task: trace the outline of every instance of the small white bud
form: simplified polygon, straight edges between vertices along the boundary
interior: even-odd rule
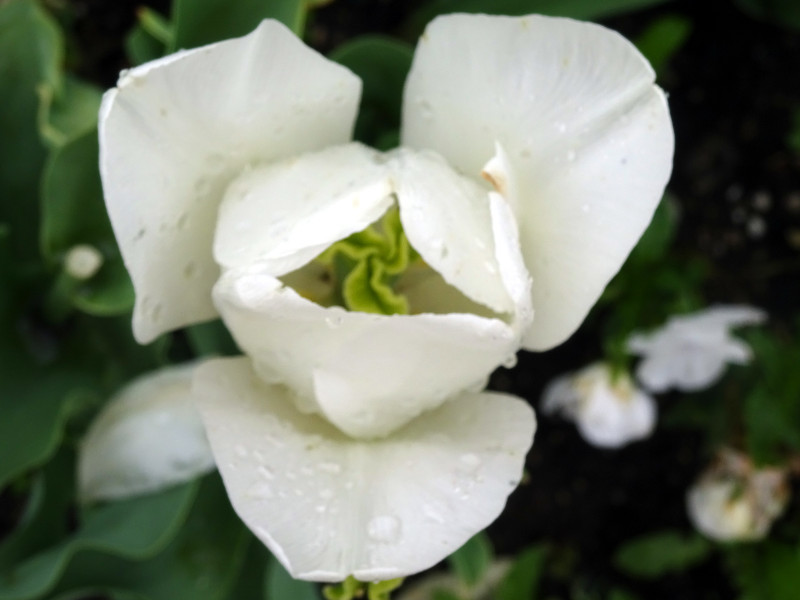
[[[67,254],[64,263],[66,273],[75,279],[82,280],[87,280],[94,276],[100,269],[104,261],[103,256],[99,250],[93,246],[86,244],[79,244],[71,248]]]

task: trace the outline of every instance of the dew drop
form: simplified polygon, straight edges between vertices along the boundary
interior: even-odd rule
[[[234,449],[236,455],[240,457],[241,458],[245,458],[248,456],[248,452],[246,448],[241,444],[237,444]]]
[[[459,461],[460,464],[463,469],[469,472],[474,472],[481,466],[482,462],[481,458],[477,455],[472,453],[467,453],[460,456]]]
[[[396,542],[399,539],[401,531],[401,523],[396,517],[388,515],[375,516],[370,520],[367,527],[367,531],[369,538],[377,542],[390,543]]]
[[[334,494],[332,490],[328,488],[324,488],[326,489],[321,490],[319,494],[320,498],[327,500],[332,498]]]
[[[496,274],[497,272],[497,268],[494,263],[493,261],[487,260],[484,263],[484,265],[487,270],[490,274]]]
[[[342,468],[339,463],[331,462],[323,462],[318,465],[318,469],[324,472],[334,474],[338,474],[341,472]]]
[[[576,152],[573,150],[569,150],[566,155],[566,160],[569,162],[573,162],[576,158]]]
[[[266,500],[272,498],[274,495],[272,488],[268,483],[261,481],[255,484],[249,488],[247,494],[251,497],[258,500]]]
[[[429,102],[421,98],[418,102],[421,118],[428,120],[433,117],[433,111],[431,106]]]
[[[257,472],[264,478],[268,480],[274,479],[274,472],[267,466],[262,465],[257,468]]]
[[[343,321],[343,317],[339,316],[333,317],[325,317],[325,322],[328,327],[332,329],[338,328],[342,325]]]
[[[430,505],[425,504],[422,509],[424,517],[429,520],[436,523],[441,524],[445,522],[444,517]]]
[[[558,132],[563,133],[566,131],[566,127],[565,123],[561,122],[557,122],[556,121],[555,126]]]
[[[152,321],[156,323],[161,320],[162,312],[162,306],[160,303],[156,303],[151,309],[150,314]]]

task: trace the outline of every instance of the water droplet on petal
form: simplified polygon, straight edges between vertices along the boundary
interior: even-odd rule
[[[476,470],[481,466],[482,462],[481,458],[477,455],[472,453],[467,453],[460,456],[459,461],[460,464],[463,469],[470,472],[474,472]]]
[[[241,444],[237,444],[234,449],[234,450],[238,457],[245,458],[248,456],[248,452],[246,448]]]
[[[248,489],[247,495],[257,500],[266,500],[272,498],[274,495],[272,488],[268,483],[261,481],[256,483]]]
[[[436,523],[441,524],[445,522],[444,517],[430,505],[424,504],[422,510],[424,515],[427,519]]]
[[[337,474],[341,472],[342,468],[340,464],[333,462],[323,462],[318,465],[318,469],[324,472],[333,474]]]
[[[401,523],[396,517],[388,515],[375,516],[370,520],[367,527],[367,531],[369,538],[377,542],[390,543],[396,542],[399,538],[401,533]]]

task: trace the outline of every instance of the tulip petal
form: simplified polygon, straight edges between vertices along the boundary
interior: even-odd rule
[[[137,294],[133,322],[135,338],[144,344],[167,330],[215,317],[210,291],[220,272],[211,255],[217,209],[227,185],[247,165],[265,163],[349,141],[360,96],[360,81],[351,72],[310,50],[284,26],[275,21],[265,21],[248,36],[188,51],[180,52],[124,73],[115,88],[105,94],[99,120],[101,152],[100,167],[109,215]]]
[[[218,263],[225,268],[244,266],[258,262],[273,275],[280,276],[300,268],[333,243],[365,228],[378,219],[393,203],[391,180],[380,153],[359,144],[354,143],[335,147],[268,165],[245,173],[231,184],[221,205],[214,243],[214,255]]]
[[[213,469],[215,464],[200,415],[195,409],[191,396],[192,375],[196,365],[190,364],[149,373],[133,381],[107,403],[91,425],[81,445],[78,460],[78,479],[81,498],[86,501],[120,498],[155,491],[190,479]]]
[[[226,325],[244,352],[254,360],[260,375],[265,381],[285,383],[309,403],[303,408],[320,412],[343,431],[352,436],[371,437],[384,435],[463,390],[482,387],[491,371],[516,353],[520,333],[499,319],[466,314],[383,315],[346,311],[339,307],[323,307],[304,298],[256,266],[251,268],[226,271],[214,289],[215,301]]]
[[[474,301],[483,304],[498,313],[511,313],[515,307],[501,280],[497,259],[487,190],[473,181],[458,174],[435,153],[401,149],[393,153],[390,160],[403,228],[411,245],[433,269],[440,273],[446,281]]]
[[[420,41],[405,89],[402,139],[404,146],[433,149],[463,174],[477,179],[483,172],[514,184],[496,187],[517,211],[523,256],[533,279],[533,305],[537,315],[523,341],[527,349],[543,350],[561,343],[576,329],[644,231],[660,199],[671,170],[673,134],[664,94],[653,84],[654,72],[630,42],[601,26],[564,19],[536,16],[515,18],[480,15],[451,15],[433,20]],[[498,143],[506,155],[498,157]]]
[[[426,569],[444,558],[499,515],[509,494],[518,483],[535,428],[534,414],[527,404],[516,398],[497,393],[467,394],[418,419],[386,439],[363,441],[349,439],[320,418],[296,411],[284,387],[263,385],[245,358],[211,360],[198,368],[194,389],[226,487],[236,512],[295,578],[334,582],[352,575],[363,581],[384,580],[404,576]]]

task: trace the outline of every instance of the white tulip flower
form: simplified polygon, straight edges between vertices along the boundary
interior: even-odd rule
[[[191,389],[195,363],[176,367],[168,367],[139,377],[124,387],[106,404],[95,418],[81,444],[78,455],[78,475],[79,495],[83,501],[107,500],[156,491],[213,470],[215,463],[202,421],[193,401]]]
[[[454,14],[434,20],[420,42],[405,89],[401,147],[384,154],[350,141],[360,95],[361,82],[350,71],[319,56],[276,21],[265,21],[249,36],[171,55],[129,71],[104,98],[100,116],[101,172],[110,217],[136,291],[133,328],[138,341],[148,342],[161,333],[220,315],[247,357],[209,361],[197,370],[194,387],[215,456],[235,510],[295,577],[321,581],[393,579],[432,566],[497,517],[518,480],[536,426],[526,403],[503,394],[479,393],[492,370],[512,358],[519,348],[544,349],[560,343],[574,331],[646,228],[670,174],[674,138],[667,106],[648,63],[627,40],[600,26],[537,16],[514,18]],[[419,258],[402,273],[395,258],[407,242]],[[368,252],[342,277],[337,260],[364,249]],[[337,296],[366,298],[369,309],[346,310]]]
[[[627,373],[620,373],[614,376],[609,365],[597,362],[577,372],[559,377],[549,384],[543,393],[541,408],[546,413],[559,413],[575,422],[582,437],[591,444],[599,447],[616,448],[647,437],[652,433],[656,422],[657,411],[654,399],[637,388]]]
[[[718,458],[690,489],[687,494],[687,508],[690,519],[699,532],[713,539],[724,542],[741,541],[756,541],[764,538],[775,520],[784,512],[789,500],[789,489],[786,471],[778,468],[756,468],[747,456],[728,450],[721,453]]]
[[[759,324],[766,320],[766,314],[761,310],[750,306],[720,305],[690,314],[672,317],[663,327],[649,334],[635,333],[628,339],[628,349],[632,354],[644,357],[636,369],[636,377],[644,387],[653,393],[661,393],[673,388],[686,392],[703,390],[717,382],[724,372],[726,364],[748,364],[753,356],[748,345],[730,334],[731,329],[742,326]]]

